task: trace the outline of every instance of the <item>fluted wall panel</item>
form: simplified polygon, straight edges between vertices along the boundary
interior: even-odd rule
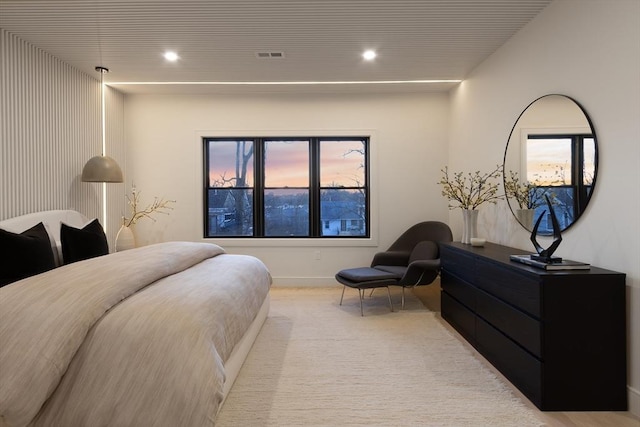
[[[103,184],[81,183],[81,173],[84,163],[91,157],[102,153],[99,75],[90,76],[0,28],[0,220],[19,215],[48,209],[75,209],[90,217],[99,217],[103,222]],[[112,97],[120,100],[114,109],[123,107],[122,94]],[[112,113],[114,117],[122,123],[122,114]],[[115,197],[110,189],[107,198]],[[122,191],[122,184],[110,184],[119,187]]]

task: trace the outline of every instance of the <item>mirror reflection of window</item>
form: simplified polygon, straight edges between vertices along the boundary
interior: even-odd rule
[[[581,212],[585,207],[590,194],[595,173],[595,141],[592,135],[574,134],[572,135],[528,135],[526,150],[526,175],[529,182],[535,185],[536,189],[532,190],[547,195],[552,203],[554,211],[562,229],[572,224],[576,217],[576,212]],[[543,216],[539,229],[543,233],[553,233],[551,217],[546,204],[536,208],[535,217]]]
[[[595,173],[596,156],[595,141],[594,137],[585,137],[583,146],[584,154],[584,161],[583,180],[585,184],[589,186],[589,192],[594,181]]]

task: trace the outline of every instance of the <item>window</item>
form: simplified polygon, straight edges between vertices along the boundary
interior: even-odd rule
[[[204,138],[205,180],[204,237],[316,237],[320,238],[341,237],[364,238],[369,237],[368,137],[289,137],[285,138]]]

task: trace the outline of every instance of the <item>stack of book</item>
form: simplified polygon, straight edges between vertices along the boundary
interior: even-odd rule
[[[583,270],[590,269],[590,264],[569,260],[564,259],[558,262],[545,262],[532,259],[531,255],[510,255],[511,260],[542,269],[551,271],[554,270]]]

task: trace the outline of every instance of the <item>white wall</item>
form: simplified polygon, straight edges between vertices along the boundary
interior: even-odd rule
[[[178,200],[169,217],[158,216],[158,222],[144,221],[138,223],[136,232],[141,243],[169,240],[202,240],[202,187],[203,183],[202,136],[332,135],[349,134],[371,135],[372,215],[372,239],[368,242],[314,240],[310,241],[269,239],[256,241],[213,240],[232,252],[249,254],[259,257],[270,268],[275,283],[287,285],[334,284],[333,275],[342,268],[368,265],[374,252],[385,249],[402,231],[417,222],[425,220],[447,220],[448,212],[438,186],[439,171],[447,162],[447,140],[449,107],[447,94],[362,95],[312,94],[293,95],[180,95],[128,95],[126,101],[127,169],[128,180],[133,181],[142,193],[143,202],[150,202],[155,195]]]
[[[468,76],[451,96],[450,168],[463,170],[488,169],[500,162],[510,130],[521,111],[533,100],[547,93],[567,94],[580,102],[592,119],[598,139],[600,159],[596,188],[587,210],[577,223],[565,233],[557,254],[627,274],[628,356],[631,411],[640,416],[640,105],[640,3],[636,0],[594,1],[574,0],[556,0],[528,25]],[[524,249],[532,249],[527,233],[517,225],[505,202],[495,206],[482,207],[479,227],[489,240]],[[451,212],[451,220],[459,236],[460,213]]]

